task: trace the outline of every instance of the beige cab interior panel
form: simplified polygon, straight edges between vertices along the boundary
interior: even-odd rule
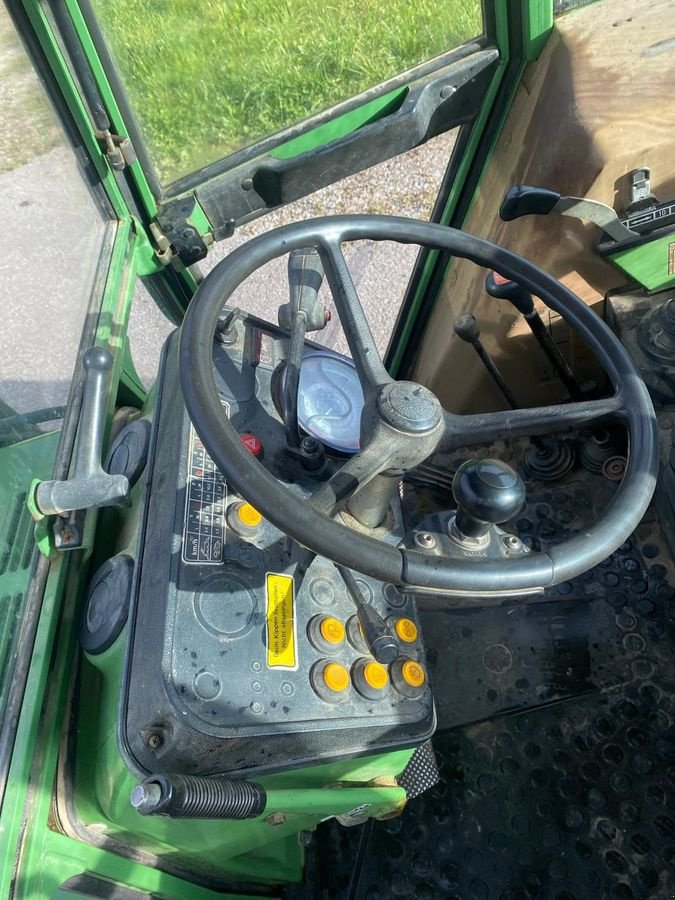
[[[596,226],[561,216],[531,216],[507,223],[500,221],[498,211],[505,190],[518,183],[550,188],[562,194],[593,198],[612,205],[619,211],[627,203],[627,173],[646,164],[652,170],[652,190],[661,201],[675,196],[672,161],[675,157],[675,3],[669,0],[640,3],[621,1],[588,5],[556,20],[554,32],[540,58],[527,68],[464,228],[521,254],[560,280],[602,315],[606,293],[627,283],[620,271],[593,251],[601,232]],[[566,394],[522,320],[508,302],[491,299],[484,291],[485,272],[467,261],[453,260],[419,349],[413,377],[430,387],[450,411],[473,412],[504,406],[504,401],[480,365],[472,348],[455,337],[452,324],[459,314],[470,311],[478,318],[485,347],[493,354],[520,403],[527,406],[557,402]],[[601,378],[582,344],[560,319],[540,304],[541,313],[580,380]]]

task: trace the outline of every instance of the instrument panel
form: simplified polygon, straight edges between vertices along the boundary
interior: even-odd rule
[[[360,630],[355,607],[334,564],[299,547],[252,508],[219,474],[190,422],[181,399],[177,356],[178,333],[172,334],[164,347],[152,426],[152,443],[130,610],[131,629],[123,687],[120,743],[130,768],[140,774],[163,772],[212,774],[261,772],[422,743],[434,732],[435,716],[420,625],[414,599],[397,591],[395,587],[355,573],[360,591],[387,623],[401,651],[389,667],[374,660]],[[261,465],[306,497],[318,486],[317,478],[286,453],[285,431],[278,409],[288,339],[282,331],[245,315],[230,332],[227,344],[214,339],[213,360],[224,412]],[[328,475],[358,448],[350,421],[358,412],[359,399],[350,378],[352,362],[308,343],[299,400],[300,424],[311,431],[312,420],[335,453],[325,469]],[[394,509],[376,536],[395,544],[404,538],[400,509]]]

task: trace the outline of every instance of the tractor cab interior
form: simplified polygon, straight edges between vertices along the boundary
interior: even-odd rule
[[[238,158],[227,171],[209,160],[203,184],[180,172],[134,257],[137,274],[166,313],[194,289],[162,348],[156,379],[146,393],[135,378],[124,331],[99,319],[78,363],[80,393],[67,466],[33,482],[28,499],[42,559],[59,559],[61,611],[26,781],[41,788],[21,801],[8,789],[3,810],[29,811],[17,843],[11,896],[110,896],[111,885],[135,896],[436,897],[663,897],[675,885],[674,750],[675,354],[675,107],[666,100],[674,69],[666,0],[637,9],[626,0],[571,9],[553,21],[545,4],[483,5],[486,34],[450,60],[453,88],[425,70],[389,120],[377,117],[333,143],[292,156]],[[413,120],[434,103],[423,140],[452,126],[461,129],[430,221],[363,212],[306,219],[262,232],[198,272],[209,247],[258,215],[328,183],[365,147],[396,146],[410,99]],[[420,247],[386,353],[379,347],[348,249],[359,240]],[[88,3],[48,3],[65,53],[87,27],[105,62]],[[262,317],[238,300],[246,283],[276,259],[279,284]],[[521,50],[509,61],[490,39],[498,20]],[[345,352],[324,345],[322,331],[339,319]],[[134,216],[128,246],[145,226]],[[502,88],[487,88],[501,64]],[[66,861],[47,872],[50,853]]]

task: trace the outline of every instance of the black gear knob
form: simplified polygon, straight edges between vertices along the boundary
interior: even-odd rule
[[[467,537],[480,538],[488,533],[492,525],[505,522],[518,513],[524,505],[526,493],[524,483],[516,471],[504,462],[494,459],[472,459],[460,466],[453,479],[452,488],[457,507],[455,524],[459,532]]]

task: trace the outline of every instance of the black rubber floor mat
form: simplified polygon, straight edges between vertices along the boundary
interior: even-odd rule
[[[656,520],[647,520],[616,554],[581,579],[559,587],[542,603],[479,610],[426,610],[423,624],[442,730],[433,738],[442,776],[436,788],[411,801],[401,818],[346,830],[330,822],[320,827],[309,854],[307,884],[288,893],[292,897],[372,899],[386,898],[442,898],[466,900],[557,900],[675,898],[675,595],[670,557]],[[562,539],[551,504],[537,525],[555,540]]]

